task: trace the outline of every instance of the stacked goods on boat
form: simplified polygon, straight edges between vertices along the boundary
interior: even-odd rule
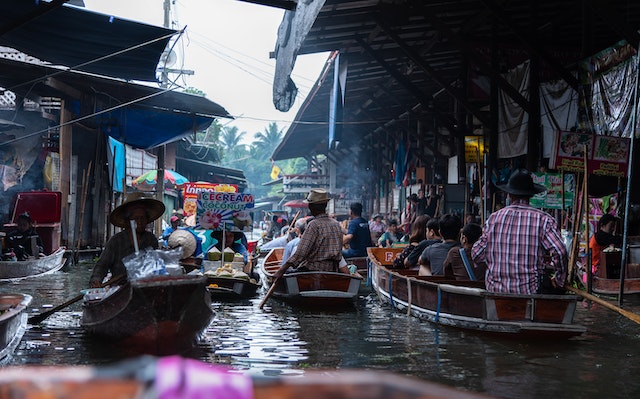
[[[246,280],[252,283],[256,284],[258,282],[252,278],[246,273],[237,269],[233,264],[227,263],[223,266],[215,269],[205,271],[204,275],[208,277],[226,278],[241,279]],[[213,287],[212,286],[217,284],[209,284],[209,287]]]

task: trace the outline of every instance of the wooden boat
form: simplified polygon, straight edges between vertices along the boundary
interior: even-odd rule
[[[621,252],[601,252],[600,264],[597,276],[592,276],[592,292],[604,295],[619,295],[620,291],[620,274]],[[625,270],[624,291],[625,294],[640,294],[640,264],[632,263],[627,263]]]
[[[262,286],[259,274],[254,272],[251,260],[245,267],[249,269],[247,274],[248,278],[244,277],[222,276],[216,276],[205,273],[207,280],[207,288],[211,296],[211,300],[230,300],[247,299],[255,296],[258,289]]]
[[[443,276],[418,276],[417,271],[390,268],[396,255],[402,249],[388,248],[369,248],[368,253],[372,262],[371,275],[373,288],[381,298],[396,308],[418,317],[443,325],[512,337],[543,338],[567,338],[579,335],[586,330],[584,326],[573,324],[573,318],[578,298],[573,295],[527,295],[491,293],[485,290],[483,282],[454,280],[448,279]]]
[[[155,276],[131,281],[117,288],[113,288],[102,298],[85,300],[81,325],[87,332],[137,352],[162,355],[179,353],[193,347],[213,317],[209,295],[206,289],[206,278],[202,276],[180,275],[182,276]]]
[[[27,294],[0,294],[0,364],[6,362],[20,341],[26,329],[27,321],[26,307],[32,302],[32,297]]]
[[[35,277],[52,273],[61,269],[64,265],[66,261],[64,257],[65,251],[65,247],[59,248],[52,254],[42,258],[32,259],[21,261],[0,261],[0,281],[14,281],[31,277]]]
[[[231,397],[240,399],[251,398],[257,399],[292,398],[325,399],[335,398],[346,399],[481,399],[487,396],[387,372],[366,370],[344,369],[336,372],[315,370],[305,370],[303,378],[274,377],[270,378],[256,377],[234,373],[229,369],[194,360],[177,357],[161,358],[144,357],[131,359],[108,366],[18,366],[4,368],[0,374],[0,390],[6,399],[95,399],[180,398]],[[169,376],[172,378],[162,378],[157,376]],[[201,378],[189,377],[195,375]]]
[[[299,305],[317,307],[333,307],[351,304],[358,294],[362,280],[362,276],[333,272],[307,271],[309,272],[288,273],[276,281],[276,286],[272,294],[273,296]],[[282,261],[282,248],[275,248],[265,258],[261,265],[261,270],[263,274],[266,288],[273,283],[273,276],[280,266]]]

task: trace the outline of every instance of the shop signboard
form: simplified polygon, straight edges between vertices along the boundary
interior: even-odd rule
[[[562,201],[563,197],[562,192],[564,188],[564,202],[565,208],[572,206],[576,189],[575,184],[575,174],[564,174],[564,187],[562,182],[562,174],[558,173],[538,173],[531,174],[535,183],[545,186],[548,191],[535,195],[530,199],[530,203],[533,207],[545,209],[562,209]]]
[[[218,184],[206,182],[195,182],[193,183],[189,182],[184,184],[183,189],[183,208],[185,217],[196,215],[198,194],[201,192],[231,192],[238,193],[238,186],[234,184]]]
[[[254,206],[254,199],[253,194],[232,192],[206,191],[200,191],[197,196],[197,215],[196,228],[207,230],[221,230],[239,232],[247,232],[252,231],[253,225],[251,211]]]
[[[629,138],[597,135],[586,133],[559,131],[558,136],[554,168],[570,172],[584,172],[585,168],[584,162],[585,158],[583,151],[587,151],[587,170],[588,174],[619,177],[626,177],[630,143]]]

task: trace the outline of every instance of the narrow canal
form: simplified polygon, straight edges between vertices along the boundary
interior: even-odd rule
[[[640,326],[600,305],[580,302],[576,318],[587,327],[587,334],[569,341],[525,342],[498,339],[433,325],[393,310],[371,293],[363,293],[352,309],[334,312],[296,310],[276,300],[270,300],[262,311],[258,308],[263,292],[255,298],[244,302],[212,303],[216,315],[199,346],[185,356],[211,363],[226,364],[241,372],[266,376],[303,375],[306,369],[354,368],[384,370],[502,398],[640,398]],[[8,365],[52,365],[107,364],[129,356],[86,336],[80,327],[81,305],[76,303],[36,326],[30,326]],[[24,292],[34,296],[30,313],[41,312],[43,305],[57,305],[78,294],[88,283],[92,262],[81,262],[49,276],[0,285],[0,293]],[[626,309],[640,313],[640,299],[626,301]]]

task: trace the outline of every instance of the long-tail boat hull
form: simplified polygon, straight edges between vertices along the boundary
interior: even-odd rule
[[[26,308],[32,302],[32,297],[27,294],[0,294],[0,364],[4,363],[8,360],[22,338],[26,330],[27,320]]]
[[[307,271],[309,272],[287,273],[278,280],[272,294],[275,298],[279,298],[298,305],[329,308],[351,304],[357,298],[362,280],[361,276],[335,272]],[[266,288],[270,288],[270,285],[274,282],[273,275],[279,269],[282,259],[282,248],[275,248],[267,256],[261,264],[261,271],[264,276],[263,280]]]
[[[15,281],[27,278],[50,274],[59,270],[64,266],[67,258],[64,258],[65,248],[61,247],[50,255],[40,258],[21,261],[0,261],[0,281]]]
[[[578,298],[573,295],[528,295],[491,293],[485,290],[483,282],[453,280],[440,276],[418,276],[416,270],[395,270],[390,268],[394,258],[400,249],[368,248],[369,256],[372,262],[371,278],[373,287],[379,297],[398,309],[435,323],[459,328],[507,336],[522,338],[567,338],[582,334],[585,330],[584,326],[573,324],[573,318]]]
[[[103,338],[136,352],[156,354],[160,355],[180,353],[193,347],[213,317],[209,294],[206,289],[206,278],[201,276],[155,276],[128,282],[112,294],[100,300],[85,302],[83,308],[82,327],[89,333]]]

